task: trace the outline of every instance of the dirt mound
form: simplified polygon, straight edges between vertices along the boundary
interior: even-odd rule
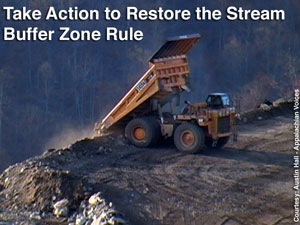
[[[22,163],[15,164],[4,171],[0,177],[0,195],[1,205],[0,210],[7,209],[10,211],[27,211],[43,213],[44,215],[52,213],[54,204],[59,200],[64,199],[69,199],[68,207],[71,212],[75,212],[82,201],[87,199],[92,194],[93,188],[91,187],[94,181],[84,176],[84,173],[72,171],[70,164],[79,164],[89,153],[89,156],[96,155],[104,155],[109,152],[116,142],[114,137],[103,137],[94,139],[85,139],[77,142],[67,148],[58,150],[50,149],[41,156],[30,159]]]
[[[83,198],[82,182],[80,177],[70,173],[69,171],[62,171],[54,169],[37,161],[29,161],[28,163],[20,164],[13,167],[3,173],[0,179],[4,188],[5,188],[1,194],[6,197],[2,201],[2,205],[8,209],[21,209],[39,211],[51,211],[54,201],[65,197],[72,200],[73,205],[74,205]]]

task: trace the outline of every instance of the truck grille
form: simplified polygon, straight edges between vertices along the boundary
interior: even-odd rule
[[[218,133],[226,133],[230,132],[230,117],[228,116],[224,117],[219,117],[218,120]]]

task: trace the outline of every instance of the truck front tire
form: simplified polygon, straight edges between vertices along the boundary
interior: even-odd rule
[[[204,144],[205,138],[204,131],[199,127],[191,123],[181,123],[175,130],[174,137],[173,135],[175,145],[178,150],[185,153],[194,153],[204,149]]]
[[[151,118],[145,118],[147,117],[143,118],[136,118],[131,120],[127,125],[125,129],[125,137],[134,145],[138,147],[147,147],[152,145],[156,143],[158,139],[159,133],[157,133],[156,127]]]

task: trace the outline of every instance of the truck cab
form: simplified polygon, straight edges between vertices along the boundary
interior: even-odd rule
[[[222,108],[226,108],[232,106],[231,101],[229,97],[226,93],[213,93],[209,95],[208,96],[206,100],[207,106],[208,107],[217,109]]]

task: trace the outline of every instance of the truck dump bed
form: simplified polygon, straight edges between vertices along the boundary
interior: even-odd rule
[[[150,112],[154,102],[162,104],[175,95],[183,91],[188,89],[189,66],[186,55],[200,38],[200,34],[194,34],[190,35],[186,35],[177,37],[169,38],[149,61],[149,69],[131,89],[127,93],[119,102],[106,116],[100,123],[96,123],[95,130],[99,132],[109,129],[115,125],[120,125],[124,124],[132,118],[146,114]]]

